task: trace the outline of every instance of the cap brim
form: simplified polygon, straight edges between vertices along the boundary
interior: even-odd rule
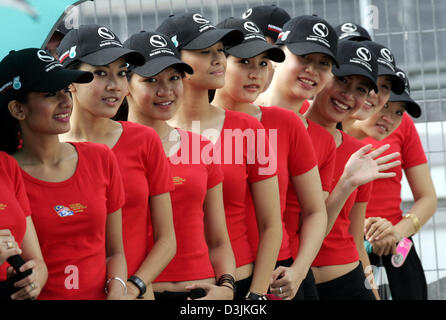
[[[338,67],[338,68],[334,67],[332,68],[332,72],[335,76],[340,77],[348,76],[353,75],[358,75],[363,76],[370,80],[372,83],[372,89],[376,92],[378,92],[376,81],[371,74],[362,68],[361,67],[350,64],[343,64]]]
[[[406,112],[408,112],[411,116],[415,118],[419,118],[421,115],[421,107],[412,99],[411,99],[409,95],[404,91],[402,94],[398,95],[392,92],[388,101],[391,102],[405,102],[406,104]]]
[[[228,54],[240,58],[251,58],[259,55],[263,53],[266,53],[269,59],[276,62],[282,62],[286,59],[283,50],[264,41],[260,40],[252,40],[229,48],[225,50]]]
[[[238,44],[242,42],[244,38],[242,32],[238,30],[232,29],[221,29],[217,28],[205,32],[181,48],[179,49],[193,50],[197,50],[211,47],[218,42],[222,41],[224,46],[233,46]]]
[[[386,75],[391,77],[392,88],[391,89],[392,92],[398,95],[403,93],[405,89],[405,85],[404,80],[397,75],[394,71],[380,63],[378,63],[378,76],[381,76]]]
[[[325,54],[331,57],[334,63],[339,68],[339,64],[336,57],[331,51],[330,49],[325,46],[324,45],[311,42],[295,42],[293,43],[287,43],[286,45],[287,47],[293,54],[298,55],[303,55],[313,53],[320,53]]]
[[[139,66],[144,64],[145,60],[144,56],[140,53],[136,51],[124,48],[118,47],[110,47],[92,53],[79,58],[83,62],[93,65],[100,66],[107,65],[113,62],[122,57],[125,57],[127,63],[132,65]]]
[[[76,70],[72,70],[60,68],[56,71],[49,72],[46,79],[39,79],[39,83],[33,86],[32,89],[33,91],[42,92],[53,92],[61,90],[67,87],[72,83],[88,83],[92,81],[94,77],[92,73],[84,71]]]
[[[151,77],[156,75],[164,70],[169,67],[174,67],[178,70],[181,70],[189,74],[193,74],[193,70],[191,66],[174,57],[166,56],[161,57],[149,60],[148,62],[141,66],[134,68],[133,71],[139,75],[145,77]]]

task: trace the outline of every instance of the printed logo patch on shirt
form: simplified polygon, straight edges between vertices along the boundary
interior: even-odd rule
[[[174,185],[182,185],[185,181],[186,183],[186,179],[182,178],[177,176],[178,177],[173,177],[173,181]]]
[[[5,210],[7,208],[7,204],[0,203],[0,210]]]
[[[54,206],[54,209],[59,216],[61,217],[65,217],[74,215],[74,212],[69,208],[62,205],[58,205]]]

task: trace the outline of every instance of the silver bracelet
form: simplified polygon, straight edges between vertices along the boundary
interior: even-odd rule
[[[108,290],[109,284],[111,280],[116,280],[120,282],[124,288],[124,294],[126,297],[127,293],[127,286],[126,284],[121,278],[117,277],[113,277],[111,278],[110,278],[106,281],[105,290],[106,295],[108,295]]]

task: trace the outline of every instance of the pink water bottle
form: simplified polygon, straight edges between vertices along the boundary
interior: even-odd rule
[[[396,254],[391,256],[391,262],[394,267],[401,267],[405,261],[410,250],[413,244],[411,240],[407,238],[403,238],[398,244],[396,250]]]

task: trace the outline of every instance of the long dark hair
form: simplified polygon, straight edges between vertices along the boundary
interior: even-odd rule
[[[6,104],[0,106],[0,151],[4,151],[11,155],[17,151],[18,151],[22,143],[22,138],[20,126],[19,121],[11,115],[8,108]],[[21,103],[26,103],[28,99],[28,93],[25,93],[13,99]]]

